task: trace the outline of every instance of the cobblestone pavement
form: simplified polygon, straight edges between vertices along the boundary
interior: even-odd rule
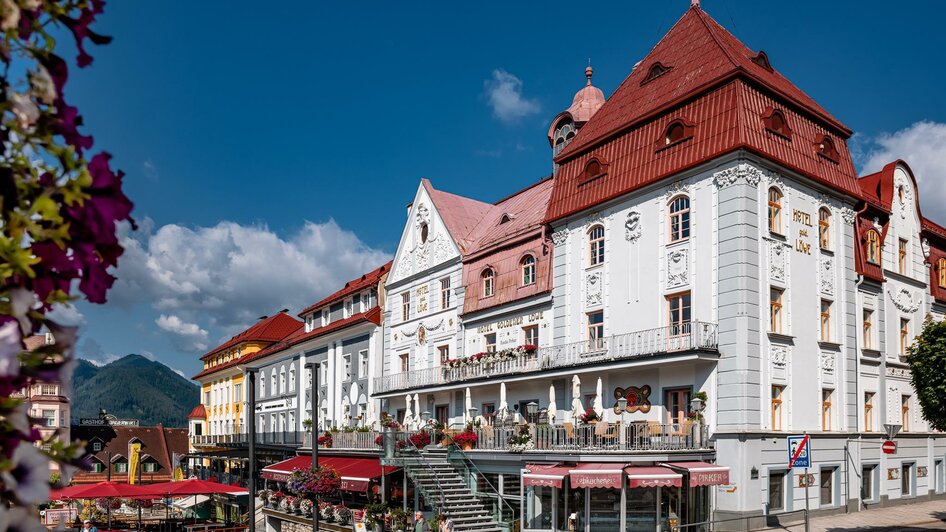
[[[876,509],[834,516],[813,518],[811,522],[811,532],[917,532],[927,530],[946,530],[946,501],[933,501],[929,502]],[[787,528],[793,532],[799,532],[804,530],[804,525],[797,525]]]

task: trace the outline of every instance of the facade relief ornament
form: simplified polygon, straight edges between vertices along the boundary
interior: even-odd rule
[[[853,224],[856,218],[856,211],[848,207],[844,207],[841,211],[841,215],[843,220],[848,224]]]
[[[636,210],[632,210],[627,215],[625,222],[626,239],[631,242],[635,242],[642,235],[641,222],[641,213]]]
[[[788,354],[788,348],[784,346],[772,346],[770,349],[770,358],[773,366],[780,368],[784,368],[787,364]]]
[[[822,353],[820,359],[822,369],[829,373],[833,372],[835,368],[835,353]]]
[[[888,289],[888,295],[896,307],[903,312],[910,313],[914,313],[919,310],[920,302],[920,298],[913,295],[910,291],[905,288],[901,288],[898,290],[892,290]]]
[[[822,258],[820,268],[820,289],[825,294],[832,295],[834,291],[834,273],[833,260],[830,258]]]
[[[764,176],[761,170],[751,165],[744,163],[721,171],[714,174],[713,179],[716,186],[721,189],[735,184],[738,180],[743,179],[751,187],[757,187]]]
[[[770,262],[769,260],[770,278],[773,280],[784,282],[786,281],[786,257],[787,253],[785,244],[771,239],[770,244]]]
[[[562,230],[554,232],[551,236],[554,246],[560,246],[566,243],[568,237],[569,231],[566,229],[562,229]]]
[[[667,284],[668,288],[674,288],[688,283],[688,251],[687,247],[668,251],[667,260],[667,267],[668,271]]]
[[[923,255],[925,259],[928,259],[930,255],[930,245],[928,239],[924,237],[921,241],[921,248]]]
[[[664,195],[664,201],[667,202],[672,198],[680,194],[689,194],[690,188],[689,183],[685,180],[680,180],[672,183],[667,191]]]
[[[602,289],[603,279],[602,272],[598,271],[588,274],[586,281],[586,305],[600,305],[603,301],[603,287]]]

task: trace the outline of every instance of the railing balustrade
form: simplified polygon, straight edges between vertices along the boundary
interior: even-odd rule
[[[332,448],[346,449],[379,450],[380,446],[376,444],[376,439],[380,433],[376,431],[364,432],[341,432],[330,433],[332,437]],[[268,444],[311,447],[311,436],[309,431],[287,431],[285,432],[258,432],[256,438],[256,444]],[[191,444],[197,446],[214,446],[243,445],[248,444],[249,439],[246,433],[236,434],[204,435],[190,435]],[[324,431],[318,431],[319,436],[324,435]]]
[[[703,349],[714,350],[718,347],[717,324],[694,321],[678,325],[656,328],[556,346],[540,347],[537,352],[495,362],[480,362],[458,367],[432,367],[378,377],[374,380],[376,393],[383,393],[395,390],[403,390],[461,382],[473,379],[520,374],[543,370],[580,366],[645,357],[657,354]]]
[[[617,423],[600,423],[574,427],[567,425],[534,425],[529,428],[535,450],[544,451],[663,451],[708,449],[712,447],[706,425],[697,423],[667,424],[644,422]],[[482,427],[474,429],[477,436],[476,450],[510,451],[511,446],[508,442],[510,438],[519,434],[519,427]]]

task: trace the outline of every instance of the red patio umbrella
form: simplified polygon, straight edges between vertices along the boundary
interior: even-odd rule
[[[57,494],[60,500],[92,499],[101,498],[150,498],[154,496],[153,492],[146,486],[128,484],[111,481],[104,481],[95,484],[74,486],[62,489]]]
[[[196,495],[225,494],[243,495],[248,493],[246,488],[197,479],[191,479],[182,481],[161,483],[144,486],[153,495],[176,497],[180,497]]]

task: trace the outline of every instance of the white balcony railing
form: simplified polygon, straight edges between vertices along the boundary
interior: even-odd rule
[[[483,362],[452,368],[434,367],[383,376],[375,379],[375,393],[382,393],[441,385],[481,378],[514,375],[544,370],[591,365],[646,357],[666,353],[672,353],[696,350],[717,350],[717,324],[693,321],[680,325],[645,330],[556,346],[540,347],[536,353],[496,362]]]

